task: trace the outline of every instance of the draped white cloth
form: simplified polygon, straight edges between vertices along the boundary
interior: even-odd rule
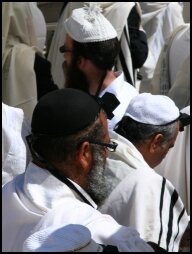
[[[2,103],[2,185],[3,185],[14,178],[17,175],[24,172],[27,164],[28,164],[30,158],[30,154],[28,149],[26,145],[25,137],[30,134],[30,123],[24,118],[24,114],[22,110],[18,108],[11,107]]]
[[[140,71],[142,75],[142,80],[140,84],[140,92],[152,92],[151,84],[151,80],[153,77],[154,70],[156,65],[162,48],[166,40],[176,28],[184,23],[182,12],[182,8],[178,2],[139,2],[142,10],[142,25],[146,33],[147,37],[149,50],[147,59],[144,64],[141,68]]]
[[[190,213],[190,125],[188,125],[188,126],[184,128],[184,131],[179,133],[174,146],[169,152],[162,162],[155,169],[156,172],[161,175],[167,178],[174,186],[178,192],[185,206],[188,213],[189,215]],[[190,115],[190,106],[189,106],[180,111],[182,111],[182,112]]]
[[[35,52],[37,52],[43,56],[42,49],[38,48],[45,44],[46,26],[44,18],[41,12],[33,2],[3,2],[2,14],[2,24],[3,30],[2,39],[3,43],[2,48],[2,85],[3,83],[2,92],[2,96],[3,102],[11,106],[22,108],[27,118],[31,119],[33,110],[37,102],[37,97],[36,76],[34,70],[34,66]]]
[[[2,191],[2,243],[3,251],[8,252],[16,251],[17,252],[22,251],[22,245],[24,241],[29,235],[32,229],[39,221],[42,216],[64,199],[66,199],[68,203],[72,199],[76,199],[76,195],[79,200],[78,195],[71,190],[63,183],[59,180],[53,176],[45,169],[40,168],[31,162],[27,167],[25,173],[18,175],[14,179],[3,186]],[[85,193],[79,185],[78,188],[94,207],[97,208],[96,204],[92,200],[87,193]]]
[[[176,78],[178,71],[181,67],[185,60],[190,54],[190,28],[189,24],[185,24],[176,28],[171,35],[166,41],[162,49],[156,66],[151,84],[152,88],[152,93],[155,94],[162,94],[167,95],[169,90],[173,85],[176,79]]]
[[[5,185],[2,190],[2,252],[22,252],[23,244],[26,239],[30,234],[48,226],[61,226],[66,223],[69,224],[80,224],[88,227],[92,235],[92,239],[99,243],[116,245],[116,243],[120,246],[122,251],[140,251],[145,252],[152,251],[150,247],[140,238],[138,233],[133,229],[127,228],[120,225],[110,216],[101,214],[100,212],[96,210],[97,206],[91,198],[80,186],[73,182],[76,187],[90,203],[92,207],[83,202],[79,196],[66,185],[52,175],[45,169],[40,168],[31,162],[27,168],[25,173],[17,176],[10,182]]]
[[[152,94],[161,94],[168,95],[172,99],[173,99],[177,106],[181,109],[185,107],[190,104],[190,43],[190,24],[186,24],[176,28],[169,38],[168,38],[163,47],[156,66],[151,84],[152,88]]]
[[[108,198],[100,209],[101,212],[109,214],[122,225],[134,227],[145,241],[150,241],[155,243],[166,250],[171,252],[178,251],[179,244],[182,236],[189,222],[189,218],[182,202],[171,182],[159,175],[144,161],[143,157],[137,149],[127,140],[116,133],[112,132],[111,131],[110,136],[118,145],[115,153],[111,153],[106,170],[106,177],[113,181],[112,178],[117,176],[116,183],[120,182],[111,193]]]
[[[119,252],[153,252],[150,246],[145,243],[139,236],[138,232],[132,228],[119,225],[110,215],[102,214],[98,211],[94,209],[90,206],[77,200],[73,200],[65,199],[58,205],[53,209],[48,212],[40,221],[31,233],[37,232],[43,230],[52,226],[57,227],[61,226],[66,223],[71,224],[77,224],[85,226],[90,230],[91,234],[93,240],[100,244],[117,246]]]

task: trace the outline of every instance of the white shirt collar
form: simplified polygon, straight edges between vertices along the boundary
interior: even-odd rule
[[[101,97],[107,92],[109,92],[115,95],[117,95],[119,90],[124,83],[124,75],[122,71],[119,71],[115,72],[115,74],[116,78],[111,82],[109,86],[104,89],[100,94],[99,97]]]

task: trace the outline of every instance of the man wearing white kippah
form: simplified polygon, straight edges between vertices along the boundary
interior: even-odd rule
[[[161,162],[168,152],[174,145],[177,136],[181,126],[185,125],[180,116],[179,110],[174,103],[169,97],[160,95],[152,95],[147,93],[143,93],[133,98],[130,102],[125,115],[115,128],[114,132],[110,131],[110,136],[118,145],[115,153],[109,155],[105,173],[107,178],[111,181],[114,189],[100,209],[103,213],[111,214],[120,224],[133,227],[137,229],[143,239],[148,242],[152,242],[156,244],[155,250],[163,249],[170,252],[178,252],[180,241],[187,227],[189,220],[187,213],[180,197],[171,182],[158,174],[152,169]]]
[[[84,7],[73,10],[72,14],[64,23],[65,29],[67,33],[64,44],[60,49],[60,53],[64,53],[64,61],[63,65],[66,81],[65,87],[80,89],[98,97],[102,97],[107,92],[113,93],[117,98],[121,104],[115,109],[113,119],[109,121],[109,129],[113,129],[116,123],[120,121],[124,114],[129,102],[134,96],[138,94],[137,90],[130,84],[124,81],[124,77],[122,72],[115,72],[111,69],[114,67],[119,51],[119,43],[116,31],[109,21],[101,14],[101,8],[95,3],[89,3],[89,5]]]

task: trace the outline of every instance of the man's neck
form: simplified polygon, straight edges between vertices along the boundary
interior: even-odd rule
[[[97,91],[98,87],[100,84],[102,77],[101,73],[100,75],[93,77],[89,79],[89,91],[91,95],[95,95]],[[100,91],[101,92],[109,86],[116,77],[115,73],[111,70],[109,71],[107,71],[107,73],[102,83]]]

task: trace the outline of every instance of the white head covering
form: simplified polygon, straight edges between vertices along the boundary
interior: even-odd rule
[[[179,114],[179,110],[175,104],[169,97],[162,95],[153,95],[149,93],[142,93],[132,98],[130,102],[126,111],[125,116],[128,116],[138,122],[147,124],[156,125],[164,125],[170,123],[179,118],[180,112]]]
[[[2,2],[2,9],[3,13],[2,20],[3,33],[2,62],[3,77],[2,81],[3,85],[3,102],[11,106],[22,108],[26,117],[31,118],[32,113],[37,101],[36,77],[34,69],[35,51],[42,53],[42,50],[38,48],[38,37],[42,45],[43,41],[43,37],[45,22],[40,11],[33,2]],[[43,30],[40,38],[39,35],[39,28]]]
[[[65,28],[70,37],[75,40],[82,43],[95,42],[103,41],[111,39],[117,37],[117,33],[109,21],[101,14],[101,10],[100,6],[96,3],[90,2],[89,5],[82,8],[80,8],[73,10],[71,17],[70,17],[64,22]]]
[[[23,246],[23,252],[102,252],[103,248],[101,246],[91,239],[91,234],[88,228],[84,226],[75,224],[68,224],[58,228],[53,226],[36,232],[27,238]]]

